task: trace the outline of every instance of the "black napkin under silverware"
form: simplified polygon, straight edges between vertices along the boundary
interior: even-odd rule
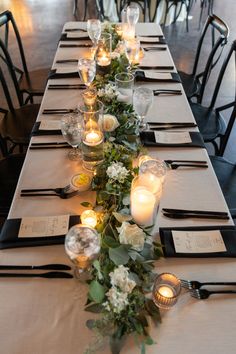
[[[92,44],[85,43],[83,44],[63,44],[63,43],[58,46],[61,48],[83,48],[92,47]]]
[[[176,73],[171,72],[169,73],[171,77],[172,78],[147,78],[144,71],[141,71],[137,70],[135,74],[135,80],[138,81],[148,82],[171,83],[181,83],[181,80],[178,74]]]
[[[87,40],[91,41],[90,37],[88,36],[81,36],[81,38],[78,34],[78,37],[67,37],[67,33],[63,33],[61,36],[60,41],[78,41],[76,40],[82,41],[86,40],[89,41]]]
[[[55,79],[72,78],[80,78],[78,71],[66,73],[57,73],[56,69],[52,69],[49,74],[48,77],[48,79]]]
[[[189,143],[178,143],[174,144],[166,143],[165,144],[161,143],[157,143],[155,140],[155,135],[153,131],[143,131],[141,132],[140,133],[140,138],[142,142],[145,146],[151,146],[168,147],[182,147],[186,148],[190,147],[201,148],[205,148],[204,142],[200,133],[198,132],[189,132],[192,141]]]
[[[155,66],[139,65],[138,68],[144,70],[174,70],[174,66]]]
[[[165,257],[203,258],[226,257],[236,257],[236,230],[235,226],[200,226],[196,227],[176,227],[168,228],[164,227],[159,229],[161,243],[163,246],[163,252]],[[215,230],[219,230],[221,234],[227,251],[225,252],[203,253],[176,253],[173,240],[172,232],[173,230],[182,231],[201,231],[204,235],[204,231]]]
[[[33,127],[31,132],[31,136],[42,136],[46,135],[44,136],[51,135],[62,135],[62,133],[60,129],[56,130],[40,130],[40,126],[41,122],[35,122],[34,126]]]

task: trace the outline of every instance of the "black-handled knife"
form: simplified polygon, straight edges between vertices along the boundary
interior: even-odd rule
[[[38,266],[30,265],[0,265],[0,270],[40,270],[44,269],[51,270],[71,270],[71,267],[67,265],[61,264],[47,264],[45,265],[36,265]]]
[[[220,215],[204,214],[200,214],[188,213],[184,214],[174,213],[163,213],[164,216],[169,218],[176,219],[196,218],[207,219],[213,219],[228,220],[229,218],[229,216]]]
[[[224,216],[228,216],[228,213],[226,212],[213,211],[203,210],[194,210],[196,209],[190,210],[174,208],[162,208],[162,211],[165,212],[173,213],[184,214],[185,214],[189,213],[194,214],[192,213],[201,215],[204,214],[213,215]]]
[[[49,272],[45,273],[6,273],[0,273],[0,277],[5,278],[29,278],[31,277],[46,278],[50,279],[55,278],[60,278],[69,279],[73,278],[73,275],[69,273],[63,272]]]

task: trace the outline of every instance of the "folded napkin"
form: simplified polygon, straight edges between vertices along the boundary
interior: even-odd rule
[[[160,228],[159,233],[160,231],[160,236],[161,242],[163,246],[163,252],[165,257],[173,257],[198,258],[221,257],[236,257],[236,226],[210,226],[208,227],[204,226],[201,227],[192,227]],[[227,251],[221,252],[199,253],[176,253],[173,239],[172,230],[181,231],[196,231],[201,232],[213,230],[219,230],[223,240],[226,250]]]
[[[90,40],[90,37],[88,35],[80,34],[79,36],[78,32],[76,35],[71,33],[63,33],[61,36],[60,41],[68,41],[85,40]]]
[[[163,73],[151,72],[139,71],[140,70],[136,71],[135,76],[136,81],[150,82],[171,83],[181,83],[181,80],[178,74],[176,73]]]
[[[140,132],[140,138],[142,142],[145,146],[151,146],[170,147],[187,147],[185,148],[192,147],[196,147],[205,148],[204,142],[200,133],[198,132],[189,132],[190,138],[191,138],[191,142],[185,143],[164,143],[156,142],[155,136],[155,132],[151,131],[142,131],[144,132]]]
[[[47,129],[49,130],[45,129],[41,130],[40,127],[41,122],[36,122],[33,127],[31,132],[31,136],[36,136],[53,135],[60,135],[62,134],[60,129]]]
[[[50,237],[36,237],[18,238],[19,228],[20,230],[21,219],[7,219],[4,224],[1,231],[0,236],[0,249],[15,248],[22,247],[43,246],[59,244],[63,244],[65,239],[65,235],[56,236]],[[77,214],[76,216],[70,216],[69,221],[69,228],[76,224],[80,223],[80,218]]]
[[[154,38],[155,37],[149,37],[141,36],[140,38],[139,36],[140,43],[143,44],[150,44],[161,45],[166,44],[166,40],[163,38],[158,37]]]
[[[65,72],[62,72],[62,70],[56,69],[52,69],[49,74],[48,79],[55,79],[72,78],[78,78],[80,77],[78,71],[69,71],[67,73],[65,69]]]

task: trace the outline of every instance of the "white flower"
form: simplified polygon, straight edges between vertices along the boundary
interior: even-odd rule
[[[120,292],[116,287],[111,287],[107,293],[106,294],[109,300],[109,301],[113,308],[114,312],[119,313],[128,305],[128,295],[129,294]],[[109,308],[107,305],[107,309],[109,310]]]
[[[107,114],[103,114],[105,115],[99,117],[99,124],[101,128],[102,129],[106,132],[111,132],[113,131],[120,125],[117,119],[114,115]]]
[[[133,289],[136,285],[135,281],[131,280],[129,277],[129,275],[128,268],[123,266],[124,265],[121,265],[112,272],[109,275],[111,279],[111,283],[113,287],[118,287],[123,293],[127,293],[127,294],[131,293]]]
[[[117,228],[117,229],[119,233],[119,240],[121,244],[128,244],[132,245],[132,248],[138,251],[142,251],[144,246],[145,236],[145,234],[141,228],[140,228],[135,224],[131,225],[131,224],[127,222],[123,222],[120,228]]]
[[[120,57],[120,53],[119,53],[115,51],[114,50],[111,54],[111,59],[121,58]]]
[[[121,183],[123,183],[124,182],[126,177],[128,176],[129,172],[123,165],[121,162],[113,162],[107,169],[106,174],[107,172],[108,177]]]
[[[111,100],[112,99],[116,97],[117,95],[116,89],[114,85],[110,84],[106,84],[104,88],[100,89],[99,89],[97,93],[99,97],[106,97]]]

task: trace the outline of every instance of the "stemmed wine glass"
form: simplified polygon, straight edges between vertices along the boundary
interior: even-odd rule
[[[140,125],[139,123],[140,130],[142,130],[146,129],[146,123],[144,123],[144,119],[146,116],[152,104],[153,100],[153,91],[149,88],[143,87],[139,87],[134,90],[133,97],[133,103],[134,109],[138,116],[140,120]]]
[[[64,115],[62,119],[61,120],[61,130],[64,137],[68,143],[68,144],[72,146],[73,148],[74,149],[70,150],[68,155],[69,159],[74,161],[79,160],[80,160],[82,155],[79,146],[81,143],[82,127],[81,118],[77,115],[79,114],[67,114],[69,115]]]
[[[141,42],[137,39],[131,39],[125,41],[125,52],[129,62],[129,68],[127,69],[130,69],[132,64],[138,63],[139,61],[140,43]]]
[[[127,7],[127,20],[130,25],[136,25],[139,19],[139,12],[140,14],[139,6],[136,4],[132,4]]]
[[[101,32],[101,24],[100,20],[96,19],[91,19],[87,20],[87,28],[88,34],[90,38],[94,45],[94,46],[97,45],[99,38],[100,40]]]
[[[91,59],[82,58],[78,60],[78,71],[81,79],[85,85],[89,88],[95,77],[96,73],[96,64],[95,60]]]

